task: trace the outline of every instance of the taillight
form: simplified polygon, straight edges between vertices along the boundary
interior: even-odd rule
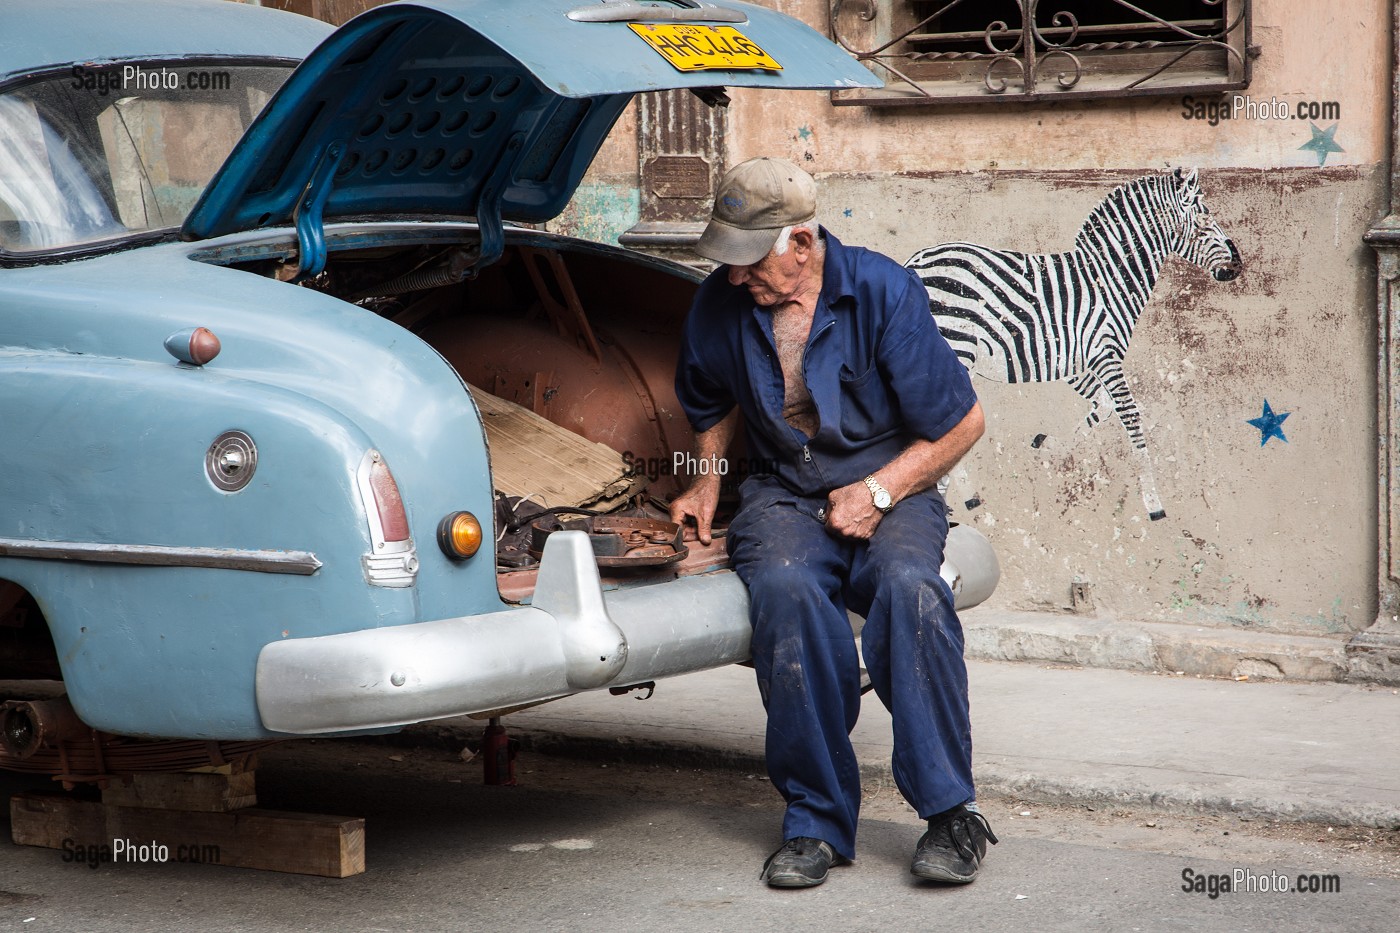
[[[384,542],[400,542],[411,538],[405,507],[397,485],[387,465],[377,451],[370,451],[371,462],[369,480]]]
[[[357,482],[364,505],[372,550],[362,558],[367,582],[378,586],[405,587],[414,585],[418,569],[418,561],[402,496],[388,465],[377,450],[369,450],[362,460],[357,473]]]

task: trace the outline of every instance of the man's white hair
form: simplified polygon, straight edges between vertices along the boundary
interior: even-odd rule
[[[824,253],[825,241],[819,235],[819,224],[816,218],[806,222],[794,225],[788,225],[781,230],[772,250],[773,254],[779,256],[785,254],[790,244],[790,238],[792,233],[798,230],[805,230],[809,232],[813,241],[813,252],[819,255]]]

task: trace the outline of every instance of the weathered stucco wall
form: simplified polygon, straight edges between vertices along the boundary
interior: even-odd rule
[[[1180,259],[1169,260],[1132,337],[1124,368],[1138,405],[1166,518],[1151,522],[1139,494],[1137,466],[1124,428],[1111,415],[1090,430],[1083,422],[1090,406],[1063,382],[1011,384],[973,380],[990,418],[987,437],[956,472],[948,496],[957,520],[971,522],[992,539],[1003,562],[1003,582],[992,604],[1015,609],[1069,609],[1071,583],[1087,582],[1098,612],[1124,619],[1231,624],[1312,634],[1360,629],[1375,619],[1374,266],[1360,235],[1381,204],[1379,171],[1349,168],[1314,170],[1219,170],[1201,173],[1205,201],[1245,258],[1241,278],[1224,284]],[[943,240],[964,240],[1036,253],[1068,250],[1084,218],[1108,190],[1142,172],[960,173],[908,176],[823,176],[819,187],[832,231],[848,242],[877,242],[899,260]],[[1288,412],[1281,442],[1251,425],[1267,399],[1276,413]]]
[[[549,229],[598,241],[616,244],[619,236],[640,220],[640,203],[636,104],[634,101],[626,110],[608,136],[580,186],[563,213],[547,225]]]
[[[953,109],[832,107],[824,95],[741,91],[731,112],[731,155],[734,162],[759,154],[785,155],[819,173],[1085,169],[1156,168],[1187,163],[1206,167],[1316,166],[1314,153],[1296,148],[1311,139],[1307,121],[1225,121],[1212,127],[1207,120],[1185,120],[1180,97],[1036,105],[964,105]],[[1253,43],[1260,48],[1248,94],[1255,101],[1277,99],[1286,103],[1337,101],[1343,106],[1336,142],[1347,151],[1330,156],[1326,164],[1373,164],[1383,159],[1389,77],[1387,4],[1382,0],[1351,0],[1338,4],[1320,4],[1307,0],[1256,0],[1253,9]],[[828,0],[785,0],[764,3],[827,31]]]
[[[1316,152],[1297,148],[1312,139],[1307,120],[1187,120],[1181,97],[1085,102],[921,108],[834,107],[824,93],[736,90],[730,112],[730,162],[758,155],[784,155],[816,173],[893,173],[940,171],[1159,168],[1184,164],[1212,167],[1317,166]],[[1307,0],[1255,0],[1252,43],[1260,49],[1247,97],[1256,102],[1339,102],[1342,116],[1334,141],[1343,151],[1329,154],[1326,165],[1373,165],[1384,159],[1387,128],[1388,10],[1385,0],[1351,0],[1341,5],[1320,5]],[[620,123],[594,166],[590,181],[636,187],[635,122]],[[763,0],[765,4],[827,31],[828,0]]]
[[[1066,610],[1074,583],[1087,583],[1095,611],[1113,618],[1244,627],[1307,634],[1341,633],[1365,628],[1376,615],[1375,262],[1360,237],[1383,209],[1390,67],[1385,0],[1319,6],[1307,0],[1258,0],[1252,40],[1261,49],[1247,95],[1254,101],[1338,103],[1337,121],[1186,119],[1182,98],[943,108],[834,107],[822,93],[737,92],[729,117],[729,164],[760,153],[788,156],[818,176],[825,222],[839,236],[906,260],[918,249],[957,240],[1031,253],[1067,250],[1089,211],[1116,186],[1170,168],[1199,166],[1204,202],[1240,251],[1245,270],[1235,282],[1220,282],[1178,258],[1169,260],[1132,338],[1123,369],[1138,406],[1165,519],[1151,522],[1139,493],[1140,467],[1123,426],[1110,414],[1092,430],[1083,424],[1090,405],[1061,381],[1013,385],[975,380],[989,414],[989,435],[957,472],[949,496],[958,520],[971,521],[992,539],[1005,565],[995,605],[1019,609]],[[626,124],[616,131],[563,229],[621,231],[635,219],[636,125]],[[826,30],[826,0],[783,0],[769,4]],[[1286,441],[1248,422],[1263,417],[1266,399]],[[1322,133],[1332,144],[1304,149]]]

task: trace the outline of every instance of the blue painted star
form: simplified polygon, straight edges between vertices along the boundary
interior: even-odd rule
[[[853,209],[848,208],[843,211],[843,215],[848,218],[853,216]]]
[[[1314,124],[1310,122],[1311,140],[1298,148],[1302,150],[1310,150],[1316,153],[1319,167],[1324,165],[1328,154],[1335,152],[1345,152],[1343,148],[1336,144],[1334,137],[1339,125],[1334,123],[1328,130],[1321,130]]]
[[[804,141],[812,139],[812,129],[808,126],[805,125],[798,129],[798,136]]]
[[[1260,418],[1249,419],[1247,423],[1261,430],[1261,447],[1265,445],[1272,437],[1276,437],[1285,443],[1289,443],[1281,428],[1282,423],[1290,416],[1291,412],[1275,413],[1266,398],[1263,404],[1263,412]]]

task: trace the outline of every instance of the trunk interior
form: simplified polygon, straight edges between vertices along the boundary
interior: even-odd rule
[[[693,435],[674,394],[673,381],[682,323],[698,283],[684,269],[596,245],[513,231],[502,259],[471,278],[466,273],[475,255],[474,243],[406,241],[397,245],[333,249],[325,271],[301,284],[358,304],[414,332],[442,354],[467,383],[481,411],[490,446],[496,514],[498,581],[503,598],[517,602],[530,596],[543,535],[561,526],[590,532],[603,576],[619,584],[653,582],[716,568],[726,563],[722,536],[707,548],[669,524],[667,503],[685,487],[686,477],[675,475],[674,454],[693,451]],[[295,260],[269,249],[269,258],[209,261],[280,279],[290,278]],[[729,476],[720,518],[735,495],[736,477]]]

